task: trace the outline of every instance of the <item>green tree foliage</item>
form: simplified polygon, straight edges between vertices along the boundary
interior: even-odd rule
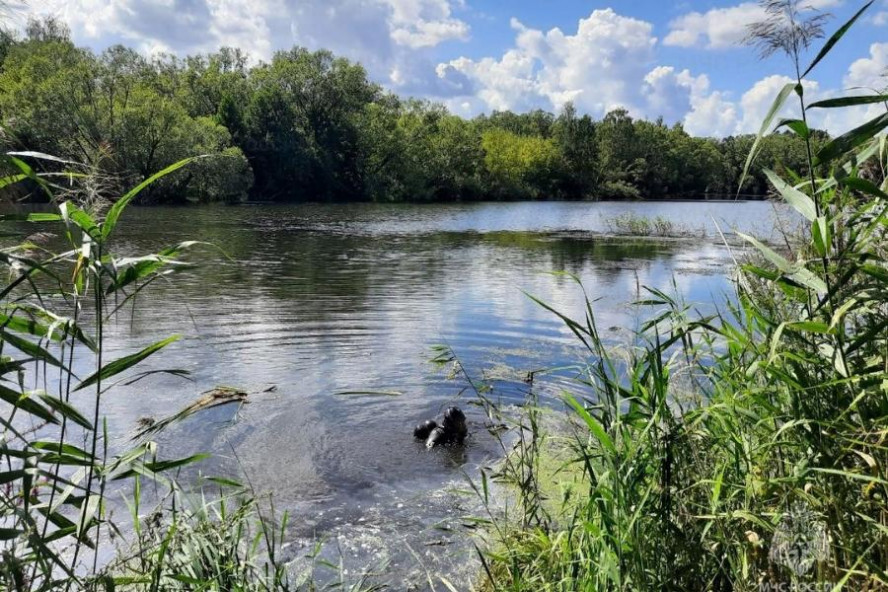
[[[680,126],[634,119],[625,109],[616,109],[597,122],[568,102],[557,115],[541,110],[520,114],[502,110],[468,120],[452,115],[441,105],[397,98],[370,81],[363,67],[327,52],[299,48],[278,52],[269,63],[252,64],[238,48],[224,48],[213,54],[185,57],[161,56],[150,59],[119,45],[99,54],[75,47],[66,28],[52,19],[32,22],[21,39],[6,33],[0,40],[0,119],[7,147],[41,151],[91,166],[117,187],[131,186],[186,156],[208,155],[193,166],[165,178],[140,196],[141,202],[236,201],[247,198],[284,201],[443,201],[491,199],[634,199],[746,194],[765,196],[770,191],[762,168],[807,175],[805,142],[789,130],[765,137],[760,146],[760,156],[740,188],[742,174],[754,137],[695,138]],[[824,133],[812,132],[815,147],[829,140]]]
[[[478,118],[483,127],[503,129],[520,136],[540,136],[544,138],[550,137],[555,122],[552,114],[541,110],[535,110],[524,114],[518,114],[507,111],[496,111],[488,117]]]
[[[366,105],[374,101],[381,94],[378,86],[369,82],[363,68],[324,51],[310,52],[301,48],[275,54],[272,63],[255,68],[251,74],[252,92],[245,114],[245,150],[254,168],[258,189],[268,196],[281,196],[286,198],[330,200],[355,198],[361,194],[361,181],[357,173],[358,149],[358,120]]]
[[[187,156],[206,154],[205,162],[188,173],[178,173],[153,186],[141,196],[141,201],[158,202],[182,201],[188,198],[238,200],[246,197],[252,181],[248,163],[225,127],[208,117],[192,116],[187,109],[187,92],[177,93],[162,83],[162,73],[134,51],[114,46],[99,56],[75,47],[64,31],[50,21],[43,24],[32,24],[25,39],[11,46],[0,73],[0,110],[5,128],[15,145],[92,165],[108,183],[120,187],[133,185]]]
[[[561,194],[583,198],[594,196],[601,176],[595,123],[589,115],[578,116],[573,103],[567,103],[553,125],[553,135],[562,158],[563,172]]]
[[[368,105],[360,120],[360,155],[367,198],[377,201],[452,201],[484,197],[481,176],[484,169],[484,156],[479,128],[471,122],[449,114],[442,106],[416,101],[401,101],[390,95],[378,102]]]
[[[484,162],[491,180],[491,186],[494,194],[506,197],[513,195],[535,199],[548,197],[553,189],[560,168],[561,158],[556,142],[552,139],[543,138],[535,135],[521,136],[504,129],[491,129],[482,134],[482,144],[485,154]]]

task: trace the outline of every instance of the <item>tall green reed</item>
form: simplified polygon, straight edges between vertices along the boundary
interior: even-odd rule
[[[887,180],[879,182],[861,174],[862,169],[885,171],[888,164],[884,130],[888,125],[888,113],[868,122],[810,152],[809,172],[788,182],[769,171],[773,188],[799,215],[805,226],[792,259],[753,237],[742,235],[757,255],[737,268],[736,299],[711,317],[699,317],[671,296],[654,289],[637,304],[654,311],[622,358],[600,336],[589,299],[581,320],[555,310],[588,353],[582,385],[590,397],[563,395],[573,414],[573,426],[561,429],[555,450],[519,448],[516,454],[565,458],[560,469],[570,476],[579,468],[583,474],[570,499],[552,500],[562,517],[557,523],[531,527],[499,521],[496,538],[485,556],[485,586],[506,590],[876,590],[888,588],[888,386],[888,270],[886,266]],[[828,40],[808,69],[797,68],[798,80],[779,94],[762,130],[767,132],[789,94],[796,92],[803,112],[885,103],[885,95],[852,96],[805,104],[802,81],[871,5],[870,1]],[[808,115],[779,123],[809,140]],[[783,32],[795,64],[805,40]],[[518,480],[511,479],[520,498],[528,494]],[[801,31],[816,37],[818,23]]]
[[[73,164],[37,153],[10,153],[3,156],[9,174],[0,180],[0,187],[22,184],[29,190],[66,198],[53,202],[56,212],[3,216],[0,221],[52,229],[64,235],[64,249],[56,253],[31,241],[0,250],[0,261],[7,267],[10,279],[0,292],[3,306],[0,316],[0,509],[0,590],[113,589],[117,586],[151,590],[181,588],[230,589],[236,580],[238,589],[287,589],[286,573],[276,556],[282,535],[260,511],[250,492],[226,493],[189,510],[184,502],[187,498],[173,477],[163,476],[203,459],[205,455],[161,461],[156,442],[144,438],[127,448],[112,451],[102,403],[121,379],[131,384],[159,371],[138,369],[141,363],[180,338],[176,335],[155,342],[134,353],[109,360],[105,343],[108,322],[152,282],[189,266],[181,255],[197,243],[188,241],[145,256],[116,256],[112,249],[116,226],[131,201],[146,187],[195,159],[184,159],[148,179],[117,199],[108,200],[94,190],[101,185]],[[109,491],[119,483],[130,483],[132,519],[127,526],[111,521]],[[140,515],[143,480],[166,491],[154,512],[163,519],[146,532]],[[39,161],[72,169],[66,173],[41,173],[29,163]],[[119,553],[114,548],[133,535],[132,545]],[[187,370],[169,369],[158,372],[187,377]]]

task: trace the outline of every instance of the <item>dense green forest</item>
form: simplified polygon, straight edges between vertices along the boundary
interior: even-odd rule
[[[634,119],[624,110],[613,110],[598,122],[567,104],[558,115],[539,110],[528,113],[496,112],[469,120],[450,114],[442,105],[394,96],[370,80],[362,66],[326,52],[296,48],[276,53],[270,62],[253,65],[242,51],[226,47],[211,55],[145,57],[131,49],[116,45],[97,55],[72,43],[68,29],[55,20],[32,21],[22,35],[5,34],[0,45],[0,110],[4,148],[39,151],[81,164],[105,186],[129,187],[182,158],[198,154],[210,156],[152,186],[140,199],[144,202],[273,200],[278,201],[442,201],[504,199],[618,199],[688,197],[736,193],[754,137],[747,135],[717,139],[692,137],[680,126]],[[805,144],[796,136],[781,132],[767,137],[756,165],[800,172],[805,171]],[[768,184],[757,168],[744,182],[741,193],[765,195]]]

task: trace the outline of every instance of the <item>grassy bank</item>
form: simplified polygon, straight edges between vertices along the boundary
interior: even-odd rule
[[[702,317],[676,299],[652,288],[638,304],[648,310],[648,320],[629,346],[615,350],[600,336],[591,302],[579,319],[555,310],[585,349],[588,362],[579,369],[578,385],[592,397],[563,396],[574,418],[569,427],[546,431],[538,421],[522,420],[522,441],[534,444],[518,448],[517,459],[504,463],[499,476],[517,492],[517,511],[507,518],[493,511],[482,586],[497,590],[888,590],[888,303],[886,150],[880,131],[888,125],[886,114],[810,153],[811,162],[831,170],[829,176],[785,179],[768,172],[772,185],[805,221],[803,234],[787,245],[788,256],[781,255],[752,237],[743,237],[758,253],[754,261],[737,261],[735,298],[714,315]],[[786,87],[771,112],[795,94],[803,110],[864,105],[886,97],[849,97],[807,106],[798,83]],[[784,123],[805,139],[809,133],[804,118]],[[815,65],[844,34],[847,26],[829,40]],[[791,51],[794,31],[785,32]]]

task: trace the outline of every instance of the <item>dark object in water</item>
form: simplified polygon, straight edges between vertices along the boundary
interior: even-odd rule
[[[445,412],[443,422],[443,426],[445,430],[453,434],[460,443],[466,437],[468,432],[466,424],[466,419],[464,413],[457,407],[450,407]]]
[[[426,442],[426,448],[432,448],[438,445],[447,444],[453,440],[448,433],[441,427],[437,427],[430,434]]]
[[[441,425],[432,429],[426,441],[426,448],[432,448],[438,445],[447,444],[462,444],[468,433],[464,413],[457,407],[450,407],[445,412]]]
[[[436,429],[439,425],[433,420],[427,420],[415,426],[414,433],[414,437],[421,440],[425,440],[428,438],[432,431]]]

